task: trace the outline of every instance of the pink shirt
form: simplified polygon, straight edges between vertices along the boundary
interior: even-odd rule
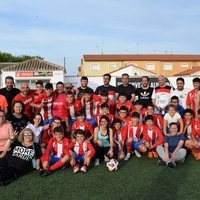
[[[53,105],[53,117],[57,116],[61,118],[63,122],[64,120],[65,122],[66,114],[67,116],[65,105],[66,99],[66,95],[64,92],[63,94],[57,95],[54,96]]]
[[[0,151],[4,151],[4,148],[5,144],[9,138],[10,137],[10,133],[13,132],[13,128],[11,123],[7,121],[2,125],[0,125]]]

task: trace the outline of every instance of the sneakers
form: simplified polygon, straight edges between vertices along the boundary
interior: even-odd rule
[[[127,153],[127,154],[124,159],[126,161],[130,159],[130,153]]]
[[[99,159],[95,159],[95,166],[99,166]]]
[[[175,168],[176,167],[176,163],[172,162],[168,162],[170,163],[167,163],[167,166],[171,168]]]
[[[87,172],[87,166],[85,165],[83,165],[80,170],[85,173]]]
[[[49,170],[44,170],[40,171],[39,175],[42,177],[45,177],[51,174],[51,171]]]
[[[148,158],[153,158],[153,153],[154,152],[150,151],[148,153]]]
[[[105,162],[109,162],[110,159],[105,155],[104,156],[104,160]]]
[[[158,160],[157,165],[159,166],[163,166],[167,164],[162,160]]]
[[[136,156],[136,157],[140,158],[141,156],[141,154],[136,150],[134,150],[134,152]]]
[[[80,170],[79,165],[75,165],[73,168],[73,172],[76,173]]]

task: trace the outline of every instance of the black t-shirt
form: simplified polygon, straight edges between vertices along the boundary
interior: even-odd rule
[[[4,96],[5,96],[6,99],[8,104],[8,114],[11,114],[12,113],[11,110],[12,101],[15,96],[20,93],[20,90],[16,88],[13,88],[11,91],[6,89],[7,88],[4,88],[0,89],[0,94]]]
[[[120,94],[120,93],[124,93],[126,96],[128,101],[129,100],[131,99],[131,95],[134,94],[135,94],[135,87],[134,86],[130,84],[126,86],[125,86],[121,84],[121,85],[118,86],[116,90],[116,92]]]
[[[14,129],[15,130],[19,133],[20,131],[24,129],[29,121],[30,121],[28,117],[24,114],[23,114],[21,118],[19,118],[15,117],[12,113],[11,115],[8,115],[6,119],[11,122],[12,125]]]
[[[41,152],[39,144],[35,143],[32,145],[28,147],[23,146],[18,140],[15,140],[14,143],[11,144],[11,149],[9,153],[8,162],[8,166],[11,167],[15,168],[18,172],[22,173],[31,170],[29,169],[33,169],[32,163],[32,159],[39,159],[41,155]],[[33,147],[34,144],[34,149]]]
[[[110,85],[107,87],[103,85],[99,86],[98,86],[95,91],[95,94],[99,95],[99,92],[102,90],[113,91],[114,94],[116,91],[116,87],[115,87],[111,85]]]
[[[87,90],[86,89],[92,94],[94,93],[93,89],[89,87],[88,87],[84,89],[83,90],[80,86],[78,89],[78,99],[81,99],[83,95],[83,91]]]
[[[153,91],[153,88],[149,87],[148,89],[138,88],[136,90],[136,96],[138,96],[138,98],[142,103],[144,108],[145,107],[146,107],[147,104],[152,103],[152,99],[151,99]]]

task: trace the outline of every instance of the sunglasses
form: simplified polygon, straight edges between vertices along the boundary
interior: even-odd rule
[[[32,133],[31,132],[23,134],[24,137],[31,136],[32,136]]]

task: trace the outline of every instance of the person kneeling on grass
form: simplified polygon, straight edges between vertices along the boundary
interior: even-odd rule
[[[74,134],[74,136],[76,139],[71,142],[67,149],[68,149],[71,155],[71,158],[70,163],[73,168],[74,173],[78,172],[80,170],[86,173],[86,172],[91,160],[94,156],[96,152],[94,148],[90,142],[86,140],[85,136],[85,132],[81,129],[77,129]],[[82,165],[81,169],[80,166],[80,165]]]
[[[144,135],[143,140],[147,149],[148,149],[148,158],[153,158],[153,157],[157,158],[158,156],[157,152],[156,151],[156,147],[163,144],[163,135],[160,130],[159,128],[154,125],[154,117],[151,115],[147,115],[145,118],[145,124],[143,132]]]
[[[42,177],[50,175],[56,169],[64,167],[65,164],[69,161],[70,157],[68,152],[67,147],[69,144],[69,139],[65,138],[64,135],[64,131],[62,127],[60,126],[53,128],[53,136],[49,141],[47,147],[47,148],[44,154],[41,158],[41,160],[43,168],[39,174]]]
[[[185,138],[184,134],[180,134],[178,131],[178,124],[174,122],[173,122],[169,125],[170,133],[166,136],[164,138],[164,147],[160,145],[156,147],[159,156],[163,159],[158,161],[158,165],[167,165],[168,167],[175,168],[176,166],[176,162],[181,163],[183,163],[185,160],[186,153],[186,149],[182,148],[184,143]]]

